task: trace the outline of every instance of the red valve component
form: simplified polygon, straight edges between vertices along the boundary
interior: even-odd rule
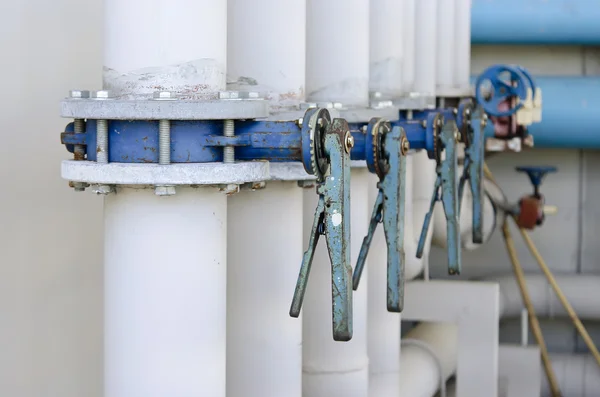
[[[517,222],[518,226],[524,229],[533,230],[537,226],[541,225],[544,219],[544,214],[543,210],[544,206],[544,200],[542,196],[538,197],[534,196],[524,196],[519,203],[519,214],[517,218]]]

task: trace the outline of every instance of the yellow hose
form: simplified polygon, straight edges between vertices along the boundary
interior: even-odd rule
[[[509,228],[508,223],[505,219],[502,229],[506,247],[512,264],[513,269],[521,294],[525,306],[528,313],[529,323],[533,333],[541,352],[542,361],[545,373],[549,383],[552,396],[557,397],[562,396],[558,383],[551,364],[547,348],[535,310],[528,291],[523,270],[518,258],[517,252]]]
[[[522,228],[519,228],[521,234],[528,248],[538,263],[541,269],[557,296],[563,306],[567,312],[575,327],[590,351],[599,367],[600,367],[600,353],[592,339],[573,308],[561,289],[548,266],[536,247],[533,241],[526,230]],[[493,175],[486,164],[484,164],[484,173],[487,178],[495,182]],[[513,216],[513,221],[517,222]]]
[[[580,334],[593,356],[593,357],[600,368],[600,353],[583,324],[570,303],[562,291],[548,266],[537,249],[527,231],[521,228],[520,231],[523,238],[530,251],[535,258],[546,277],[561,303],[567,312],[579,334]]]

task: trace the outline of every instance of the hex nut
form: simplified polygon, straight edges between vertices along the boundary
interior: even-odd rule
[[[113,186],[107,185],[95,185],[92,189],[93,193],[100,195],[107,195],[112,193],[116,191],[115,190]]]
[[[221,91],[223,92],[219,92],[219,99],[223,100],[240,99],[240,93],[237,91]]]
[[[157,92],[153,92],[153,99],[156,100],[173,100],[177,99],[177,95],[175,93],[168,91],[161,91]]]
[[[160,186],[156,186],[155,189],[155,195],[158,196],[172,196],[176,194],[176,190],[175,186],[166,186],[162,185]]]
[[[102,100],[105,99],[110,99],[112,96],[110,92],[106,90],[99,90],[101,91],[96,91],[92,92],[91,97],[93,99],[98,99]]]
[[[228,196],[239,193],[240,189],[240,186],[235,184],[230,184],[220,187],[220,191]]]
[[[73,99],[85,99],[90,98],[90,91],[84,90],[71,90],[69,93],[69,97]]]

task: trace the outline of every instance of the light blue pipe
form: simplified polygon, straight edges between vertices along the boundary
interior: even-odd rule
[[[473,0],[472,6],[471,31],[471,41],[475,44],[560,44],[583,45],[600,45],[600,0]]]
[[[535,77],[536,84],[541,88],[543,93],[542,116],[542,122],[529,126],[529,133],[534,136],[534,148],[563,148],[600,149],[600,76],[598,77]],[[485,135],[493,135],[489,122]]]

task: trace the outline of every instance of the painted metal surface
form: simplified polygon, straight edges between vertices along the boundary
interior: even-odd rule
[[[473,0],[471,24],[471,42],[475,44],[559,44],[582,45],[600,45],[600,2],[596,0]]]
[[[378,120],[370,125],[368,142],[374,142],[373,151],[375,155],[368,163],[369,169],[374,171],[379,177],[378,190],[367,234],[363,241],[353,276],[353,289],[357,290],[378,222],[383,223],[387,252],[387,310],[393,312],[401,312],[403,307],[405,254],[404,249],[404,223],[406,171],[406,157],[402,142],[406,142],[406,137],[402,128],[398,127],[391,128],[390,124]]]
[[[298,121],[235,121],[236,136],[232,137],[223,137],[223,123],[219,121],[171,121],[171,163],[222,162],[222,146],[229,145],[236,147],[236,160],[248,161],[253,160],[268,160],[274,162],[300,161],[302,157],[302,133]],[[159,151],[159,121],[130,121],[114,120],[109,122],[109,162],[128,163],[158,163]],[[428,112],[412,120],[401,120],[393,122],[393,126],[399,126],[403,128],[412,148],[433,150],[432,138],[426,139],[427,134],[433,134],[431,123],[423,127],[422,121],[426,121]],[[73,123],[68,124],[61,136],[61,141],[70,153],[74,151],[74,145],[95,146],[98,123],[94,120],[88,120],[86,128],[86,132],[82,134],[74,134]],[[354,123],[349,125],[355,142],[351,152],[351,160],[365,160],[367,155],[365,127],[366,123]],[[87,161],[96,161],[96,152],[86,150]]]
[[[534,189],[536,193],[543,182],[543,180],[548,173],[553,173],[557,171],[557,168],[553,166],[520,166],[515,168],[519,172],[526,173]]]
[[[436,136],[437,144],[443,147],[445,151],[445,156],[442,160],[441,154],[436,154],[436,158],[437,166],[436,171],[437,175],[434,192],[430,204],[430,209],[425,217],[417,250],[417,257],[421,258],[423,254],[426,237],[429,229],[434,208],[437,201],[442,201],[447,223],[447,250],[448,268],[449,274],[459,274],[461,265],[461,244],[460,231],[458,217],[459,217],[457,171],[458,167],[456,147],[457,141],[456,137],[457,131],[455,120],[449,120],[444,122],[443,126]]]
[[[484,108],[485,112],[492,116],[501,117],[507,117],[516,113],[523,106],[523,102],[527,97],[527,89],[530,88],[534,91],[533,81],[524,68],[516,66],[502,65],[495,65],[486,69],[477,79],[475,83],[475,97],[480,106]],[[501,105],[512,98],[519,98],[520,101],[506,110],[501,110]],[[490,85],[490,91],[486,93],[486,82]]]
[[[350,157],[347,139],[351,136],[347,122],[342,119],[335,119],[329,123],[329,113],[323,109],[311,109],[307,114],[309,120],[308,127],[303,128],[304,155],[303,160],[306,170],[317,177],[317,191],[319,198],[310,235],[308,248],[304,254],[290,310],[290,316],[298,318],[302,305],[314,254],[320,235],[325,235],[331,264],[332,312],[333,339],[337,341],[349,341],[352,337],[352,269],[350,261]]]
[[[484,162],[484,154],[485,150],[483,133],[486,121],[480,107],[474,108],[471,103],[463,103],[459,106],[458,115],[463,126],[461,130],[462,139],[465,144],[465,153],[463,173],[460,178],[458,190],[458,195],[459,201],[458,208],[461,208],[462,200],[467,180],[468,181],[472,196],[472,207],[473,227],[472,234],[473,242],[477,244],[482,244],[484,239],[483,234],[483,205],[484,193],[483,184]]]

